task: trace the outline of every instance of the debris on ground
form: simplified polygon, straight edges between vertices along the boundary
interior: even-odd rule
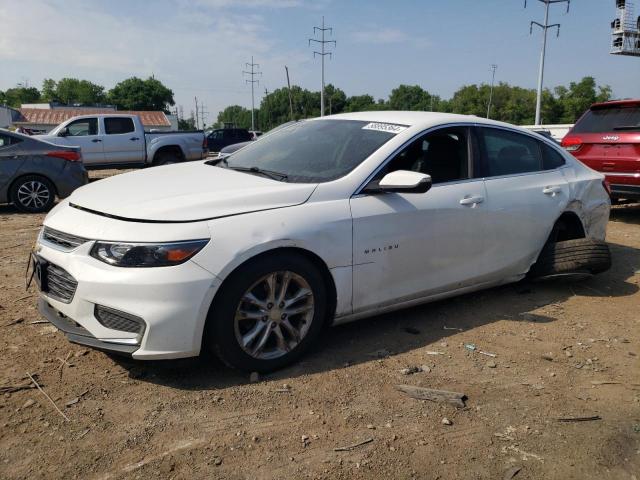
[[[573,417],[569,417],[557,418],[556,420],[560,422],[579,422],[594,421],[603,419],[598,415],[594,415],[596,416]]]
[[[465,406],[464,400],[466,399],[466,395],[462,393],[440,390],[426,388],[407,385],[396,385],[396,389],[404,393],[413,398],[421,400],[426,400],[435,402],[448,403],[459,408],[464,408]]]
[[[350,445],[342,447],[337,447],[333,449],[333,450],[337,452],[344,451],[350,451],[356,448],[372,442],[373,442],[373,438],[368,438],[360,442]]]
[[[514,478],[522,469],[522,466],[515,466],[511,468],[510,468],[504,473],[503,480],[510,480]]]
[[[453,422],[447,418],[446,417],[441,420],[441,424],[449,426],[453,425]]]

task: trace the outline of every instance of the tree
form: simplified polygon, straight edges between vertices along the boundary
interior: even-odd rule
[[[406,85],[400,85],[400,86],[392,90],[388,102],[389,108],[392,110],[402,110],[425,111],[431,110],[431,101],[432,95],[417,85],[412,86]]]
[[[145,80],[135,77],[131,77],[119,83],[112,89],[108,93],[107,97],[109,102],[115,104],[119,109],[128,110],[160,110],[168,113],[169,106],[175,105],[172,90],[166,87],[158,80],[152,77]]]
[[[562,86],[556,87],[555,92],[562,109],[562,116],[560,120],[563,123],[574,123],[589,107],[593,103],[606,101],[611,98],[612,90],[608,85],[597,87],[594,77],[583,77],[580,82],[571,82],[568,88]]]
[[[251,128],[251,112],[250,110],[238,105],[233,105],[227,107],[218,114],[217,121],[220,126],[224,125],[226,123],[230,123],[234,125],[238,128],[244,128],[248,129]]]
[[[104,103],[106,99],[103,86],[91,82],[87,80],[82,80],[74,78],[63,78],[57,82],[51,79],[46,79],[43,81],[42,94],[42,99],[47,101],[58,102],[70,105],[78,104],[85,105],[92,105]]]
[[[22,104],[29,103],[37,103],[40,99],[40,91],[35,87],[25,87],[20,86],[8,89],[4,93],[4,102],[9,106],[19,108]]]
[[[178,130],[196,130],[196,124],[193,112],[192,112],[190,117],[186,119],[180,118],[178,118]]]
[[[374,110],[378,110],[379,108],[373,96],[366,94],[360,95],[348,97],[345,108],[344,112],[357,112]]]
[[[346,105],[347,99],[345,92],[331,84],[327,84],[325,87],[325,112],[329,112],[329,114],[335,114],[342,113]]]

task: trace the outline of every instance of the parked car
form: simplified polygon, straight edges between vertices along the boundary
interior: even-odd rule
[[[197,356],[202,348],[212,350],[231,366],[248,371],[268,371],[291,363],[317,341],[322,327],[535,276],[593,274],[610,268],[609,250],[604,240],[610,205],[601,174],[589,169],[552,142],[518,127],[472,116],[422,112],[377,112],[328,116],[288,125],[237,151],[224,162],[211,160],[129,173],[102,180],[78,191],[46,216],[33,262],[42,286],[39,311],[74,342],[131,355],[138,360]]]
[[[226,146],[222,148],[219,152],[217,156],[218,159],[223,159],[227,157],[233,153],[250,144],[255,140],[250,141],[242,142]]]
[[[611,190],[611,199],[616,200],[625,199],[640,200],[640,99],[632,100],[614,101],[594,104],[576,123],[562,141],[562,146],[587,166],[605,174]]]
[[[59,125],[47,135],[38,135],[37,138],[59,145],[81,147],[85,165],[92,168],[117,167],[138,167],[148,165],[161,165],[201,159],[207,155],[206,137],[202,131],[186,132],[146,132],[138,115],[102,114],[100,115],[87,115],[74,117]]]
[[[88,175],[82,163],[82,157],[79,147],[63,147],[44,142],[22,134],[0,129],[0,203],[11,203],[20,211],[31,213],[47,212],[53,205],[56,197],[65,198],[77,188],[88,183]]]
[[[239,128],[226,128],[222,129],[217,129],[213,130],[208,134],[207,139],[208,149],[212,152],[220,152],[225,147],[234,144],[254,140],[253,135],[248,130]]]

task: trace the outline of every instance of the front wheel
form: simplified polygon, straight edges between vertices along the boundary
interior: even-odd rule
[[[310,347],[320,334],[327,312],[327,292],[322,276],[314,264],[303,256],[283,253],[260,258],[241,267],[232,274],[223,285],[210,312],[208,320],[207,344],[229,366],[246,371],[268,372],[292,363]]]

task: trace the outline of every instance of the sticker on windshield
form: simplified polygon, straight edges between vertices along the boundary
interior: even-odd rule
[[[391,124],[385,123],[373,122],[364,126],[362,129],[367,130],[373,130],[380,131],[397,134],[408,128],[407,126],[401,125]]]

